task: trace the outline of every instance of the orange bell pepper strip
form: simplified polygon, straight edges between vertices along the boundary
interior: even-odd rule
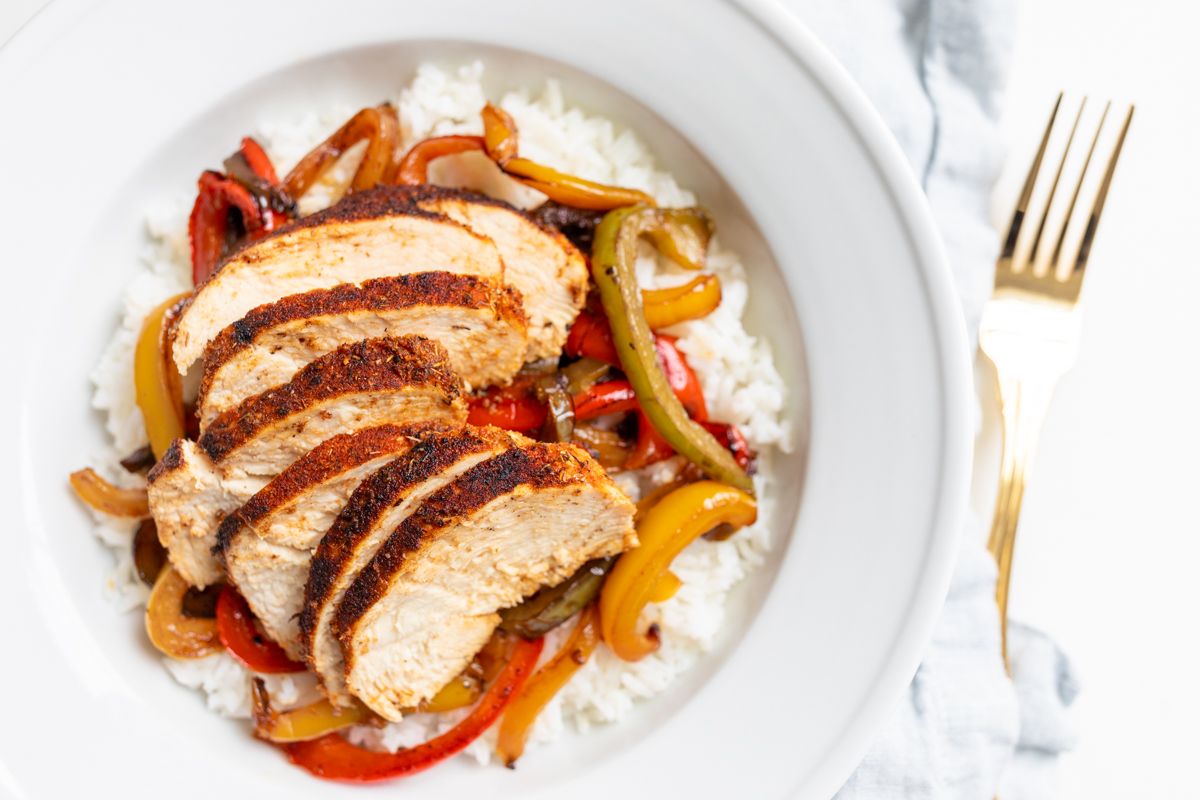
[[[200,658],[220,651],[222,647],[215,619],[191,618],[183,614],[182,603],[189,586],[174,568],[169,565],[162,569],[148,598],[145,617],[145,627],[151,643],[163,654],[180,659],[191,659]]]
[[[373,187],[388,177],[399,139],[399,122],[394,108],[387,103],[379,106],[360,110],[341,127],[301,159],[284,178],[283,188],[291,198],[298,199],[348,150],[361,141],[367,141],[366,151],[350,183],[349,191],[359,191]]]
[[[599,606],[603,639],[617,656],[628,661],[636,661],[655,651],[659,645],[658,629],[652,625],[648,631],[639,630],[639,616],[655,594],[662,576],[676,556],[697,537],[721,524],[739,527],[753,523],[757,516],[756,502],[752,496],[728,485],[708,480],[685,485],[669,493],[643,516],[637,526],[639,545],[621,556],[602,588]]]
[[[655,290],[642,290],[643,305],[646,318],[651,329],[655,330],[687,321],[705,317],[717,308],[721,301],[721,288],[719,278],[714,275],[701,275],[681,286]]]
[[[155,459],[161,458],[173,440],[184,437],[184,415],[179,375],[163,347],[163,334],[168,314],[185,295],[181,294],[166,300],[147,315],[137,342],[134,355],[134,377],[135,395]]]
[[[459,753],[491,726],[520,692],[535,668],[543,646],[542,639],[531,641],[518,641],[513,648],[512,656],[473,711],[464,719],[448,731],[420,745],[393,753],[371,751],[355,746],[335,732],[314,740],[290,743],[283,746],[289,760],[317,777],[353,783],[368,783],[389,780],[418,773]]]
[[[291,660],[279,645],[263,636],[256,628],[254,616],[242,595],[233,586],[227,585],[221,588],[216,605],[216,620],[218,633],[221,643],[236,660],[251,671],[265,674],[305,672],[305,665]]]
[[[512,767],[522,754],[530,731],[539,714],[554,696],[589,659],[599,641],[599,621],[594,604],[581,611],[573,630],[558,652],[529,681],[519,695],[510,703],[499,726],[496,753],[506,766]]]
[[[394,168],[393,182],[404,185],[419,185],[428,183],[428,163],[440,157],[475,151],[483,152],[485,148],[484,137],[465,135],[450,135],[426,139],[413,145]]]
[[[150,516],[146,489],[125,489],[114,486],[89,467],[70,474],[69,481],[77,496],[94,510],[112,516],[140,519]]]

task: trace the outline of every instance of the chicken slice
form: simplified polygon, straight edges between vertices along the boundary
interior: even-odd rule
[[[419,208],[444,215],[492,239],[505,262],[505,281],[521,293],[529,320],[527,361],[559,357],[570,326],[586,300],[589,269],[584,255],[560,233],[542,227],[526,214],[504,202],[478,194],[428,185],[409,188],[414,202]]]
[[[197,442],[176,441],[148,476],[148,496],[160,538],[176,567],[191,584],[203,587],[221,578],[221,566],[212,551],[222,517],[237,508],[303,455],[335,435],[388,424],[403,425],[437,422],[460,426],[465,423],[466,409],[460,382],[450,369],[442,346],[417,336],[395,339],[374,339],[343,346],[309,364],[282,387],[256,395],[218,417]]]
[[[172,355],[178,369],[183,375],[220,331],[258,306],[310,290],[418,271],[436,270],[503,279],[503,263],[493,241],[442,215],[420,209],[410,202],[403,188],[385,186],[351,194],[327,209],[308,215],[243,247],[226,258],[218,271],[195,291],[175,320],[171,332]]]
[[[362,339],[419,334],[444,345],[452,368],[470,388],[508,382],[523,364],[527,342],[525,317],[519,295],[492,279],[444,272],[420,272],[315,290],[260,306],[221,331],[205,350],[204,371],[197,402],[202,430],[220,413],[248,397],[284,383],[309,362],[343,344]]]
[[[371,709],[388,720],[399,720],[403,710],[429,698],[466,666],[499,624],[498,610],[516,604],[542,586],[558,584],[591,558],[615,555],[637,544],[633,524],[634,506],[587,453],[574,445],[538,443],[509,450],[476,466],[428,498],[398,526],[348,588],[334,615],[333,628],[342,646],[347,688]]]
[[[312,552],[361,480],[406,451],[426,432],[443,428],[428,425],[406,426],[387,425],[332,437],[292,464],[246,502],[221,520],[216,543],[228,579],[239,589],[269,637],[278,642],[294,661],[302,658],[297,620],[301,610]]]
[[[415,509],[422,500],[483,460],[530,441],[518,434],[491,427],[428,435],[404,456],[387,464],[360,484],[315,550],[304,593],[304,602],[299,621],[303,651],[312,671],[319,677],[329,699],[337,705],[347,706],[353,701],[345,686],[341,648],[331,629],[333,616],[346,589],[392,531]]]

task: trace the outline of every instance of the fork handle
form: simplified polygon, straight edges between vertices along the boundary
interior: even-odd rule
[[[1000,618],[1002,656],[1008,666],[1007,639],[1007,610],[1016,533],[1026,482],[1033,460],[1039,434],[1048,409],[1057,376],[1040,376],[1034,381],[1027,376],[1006,378],[997,368],[997,385],[1002,423],[1002,451],[997,502],[988,547],[998,566],[996,595]]]

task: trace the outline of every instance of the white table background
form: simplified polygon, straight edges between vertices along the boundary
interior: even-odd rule
[[[1021,21],[1004,125],[1013,148],[994,203],[997,228],[1004,226],[1055,94],[1060,88],[1137,103],[1138,110],[1093,251],[1086,288],[1083,338],[1078,367],[1061,382],[1044,434],[1020,529],[1011,602],[1011,614],[1052,632],[1076,662],[1084,687],[1073,714],[1081,736],[1078,749],[1063,760],[1059,795],[1072,798],[1167,798],[1197,796],[1194,765],[1200,756],[1200,420],[1200,80],[1200,6],[1191,0],[1020,0]],[[987,516],[996,451],[994,412],[988,411],[978,460],[983,480],[973,499]],[[4,0],[0,5],[0,43],[8,39],[47,0]]]

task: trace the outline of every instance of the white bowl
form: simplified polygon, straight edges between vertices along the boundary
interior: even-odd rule
[[[543,797],[682,796],[825,797],[843,782],[911,678],[945,593],[968,479],[967,357],[957,306],[925,203],[896,145],[849,79],[800,25],[776,5],[621,1],[566,5],[548,0],[262,4],[215,0],[201,4],[59,0],[0,52],[0,151],[10,379],[2,398],[9,456],[2,472],[5,505],[17,511],[0,582],[6,650],[0,671],[8,702],[0,743],[0,788],[16,797],[65,797],[117,785],[128,795],[191,798],[347,794],[306,775],[171,681],[143,639],[139,614],[120,614],[102,598],[102,576],[110,563],[64,480],[103,441],[99,418],[88,410],[88,374],[114,327],[121,287],[137,270],[143,205],[188,192],[196,175],[258,121],[341,103],[373,102],[408,79],[419,60],[485,59],[493,90],[560,76],[570,102],[613,117],[648,139],[663,163],[716,212],[724,240],[742,253],[752,277],[751,328],[770,339],[792,392],[789,416],[809,441],[780,465],[773,559],[737,595],[721,650],[631,719],[530,755],[516,772],[449,764],[396,788],[410,796],[475,797],[502,794]]]

